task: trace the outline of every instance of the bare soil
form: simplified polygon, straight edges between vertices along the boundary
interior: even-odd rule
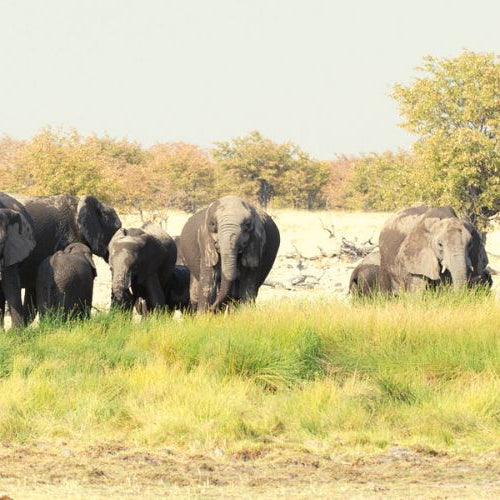
[[[500,495],[500,452],[493,452],[473,457],[457,457],[426,450],[413,450],[395,446],[377,454],[359,457],[313,452],[281,450],[254,452],[243,452],[228,456],[218,449],[211,455],[180,452],[166,448],[153,451],[109,445],[102,445],[86,448],[75,448],[64,443],[59,445],[41,443],[31,446],[0,445],[0,498],[151,498],[160,496],[181,497],[210,497],[267,498],[271,497],[296,498],[368,497],[381,498],[424,497],[429,498],[466,497],[495,497]]]

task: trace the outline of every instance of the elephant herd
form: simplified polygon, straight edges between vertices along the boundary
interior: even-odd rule
[[[42,316],[55,311],[64,318],[72,317],[85,318],[91,314],[93,287],[96,270],[92,255],[99,255],[109,264],[112,274],[111,299],[112,307],[131,311],[135,307],[142,315],[154,310],[171,310],[216,311],[229,302],[253,301],[273,265],[280,243],[279,230],[268,214],[236,196],[223,197],[192,216],[185,225],[180,236],[173,239],[160,226],[149,223],[140,228],[124,228],[115,210],[91,196],[62,195],[47,197],[15,198],[0,192],[0,328],[3,328],[6,302],[9,306],[13,327],[20,327],[31,322],[38,312]],[[24,301],[21,291],[24,287]]]
[[[101,256],[109,265],[112,273],[111,306],[130,311],[135,307],[142,315],[151,311],[180,309],[202,312],[220,310],[225,303],[254,301],[272,267],[280,245],[280,233],[272,218],[262,210],[236,196],[224,196],[189,218],[179,236],[173,239],[160,226],[149,223],[140,228],[124,228],[115,210],[91,196],[64,195],[17,199],[0,192],[0,329],[3,325],[6,301],[9,305],[13,327],[20,327],[31,322],[38,312],[42,316],[54,311],[63,316],[84,318],[90,315],[96,269],[92,255]],[[428,207],[423,205],[404,209],[388,219],[379,236],[379,250],[366,257],[353,271],[350,281],[351,294],[370,295],[377,291],[388,293],[419,290],[445,283],[458,287],[477,284],[491,285],[487,256],[482,238],[474,226],[458,217],[451,207]],[[24,288],[24,301],[20,292]]]

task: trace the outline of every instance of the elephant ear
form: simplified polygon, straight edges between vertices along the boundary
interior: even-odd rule
[[[204,218],[198,230],[197,238],[200,251],[201,259],[203,259],[206,267],[214,267],[218,263],[219,259],[219,255],[215,247],[215,243],[213,238],[210,234],[208,227],[209,218],[212,206],[212,204],[207,210]]]
[[[432,218],[426,218],[412,231],[405,238],[398,253],[396,261],[401,267],[401,272],[411,274],[424,276],[432,280],[440,280],[440,267],[439,262],[432,248],[432,226],[440,219]]]
[[[3,252],[3,265],[7,267],[21,262],[29,256],[35,247],[36,243],[34,236],[32,227],[30,223],[22,213],[8,209],[2,209],[0,212],[0,232],[5,231],[6,237]]]
[[[103,217],[104,207],[94,196],[82,196],[78,204],[76,220],[79,229],[82,235],[94,254],[104,257],[107,255],[107,245],[109,240],[106,236],[108,230],[104,225],[104,215]]]
[[[263,217],[254,210],[252,210],[253,216],[253,226],[248,244],[243,251],[241,262],[243,267],[252,268],[257,268],[260,264],[266,240],[266,235]]]
[[[474,275],[479,276],[484,272],[488,265],[488,259],[484,243],[480,234],[476,228],[470,223],[465,223],[468,230],[472,236],[471,244],[469,252],[469,258],[473,267],[473,271]]]

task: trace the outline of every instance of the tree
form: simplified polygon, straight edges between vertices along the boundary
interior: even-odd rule
[[[103,177],[99,168],[97,152],[87,146],[82,138],[75,129],[68,132],[56,131],[50,128],[45,128],[34,136],[21,150],[17,158],[18,164],[14,171],[19,188],[28,194],[41,195],[53,195],[63,193],[78,195],[90,193],[97,195],[104,199],[108,199]]]
[[[350,208],[366,210],[395,210],[420,200],[421,198],[416,181],[419,171],[414,154],[403,151],[394,152],[388,151],[381,154],[370,154],[352,160],[353,177],[348,181],[352,191],[346,191],[346,205]]]
[[[418,167],[413,181],[423,201],[453,205],[473,222],[484,228],[488,225],[489,219],[500,211],[500,60],[495,54],[482,54],[466,51],[459,56],[451,59],[426,57],[422,66],[416,69],[422,74],[409,85],[396,85],[392,96],[399,104],[401,113],[404,119],[402,126],[419,137],[413,147]]]
[[[196,145],[179,142],[178,143],[158,144],[150,148],[150,158],[149,170],[154,176],[164,178],[170,183],[169,196],[171,205],[189,212],[193,212],[217,198],[219,191],[219,183],[217,168],[210,160],[208,154]]]
[[[258,131],[254,131],[245,136],[236,138],[231,141],[215,143],[212,153],[215,162],[220,166],[223,179],[223,191],[237,194],[258,202],[263,206],[267,206],[273,197],[278,199],[283,204],[291,205],[297,208],[313,208],[317,203],[323,186],[328,176],[328,168],[325,163],[314,160],[292,143],[286,143],[280,144],[263,137]]]

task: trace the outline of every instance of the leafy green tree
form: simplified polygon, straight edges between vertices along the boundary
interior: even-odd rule
[[[420,194],[417,187],[416,179],[418,175],[418,167],[415,159],[415,155],[402,151],[395,153],[388,151],[381,154],[370,154],[352,160],[353,175],[350,181],[350,191],[347,191],[345,198],[347,207],[352,209],[373,210],[394,210],[420,200]]]
[[[264,207],[273,198],[278,198],[281,204],[291,205],[295,207],[312,208],[317,204],[322,188],[328,177],[328,168],[326,164],[312,159],[295,145],[291,143],[278,144],[269,139],[265,138],[256,130],[245,136],[236,138],[231,141],[216,143],[212,151],[212,156],[221,169],[223,191],[236,193],[249,199],[260,202]]]
[[[421,67],[417,68],[420,75],[410,85],[396,85],[392,96],[398,101],[404,121],[402,126],[418,136],[414,149],[418,166],[413,179],[415,187],[423,201],[451,204],[456,207],[473,222],[485,229],[490,218],[500,210],[500,63],[498,55],[488,53],[483,54],[466,51],[454,59],[426,57]]]

